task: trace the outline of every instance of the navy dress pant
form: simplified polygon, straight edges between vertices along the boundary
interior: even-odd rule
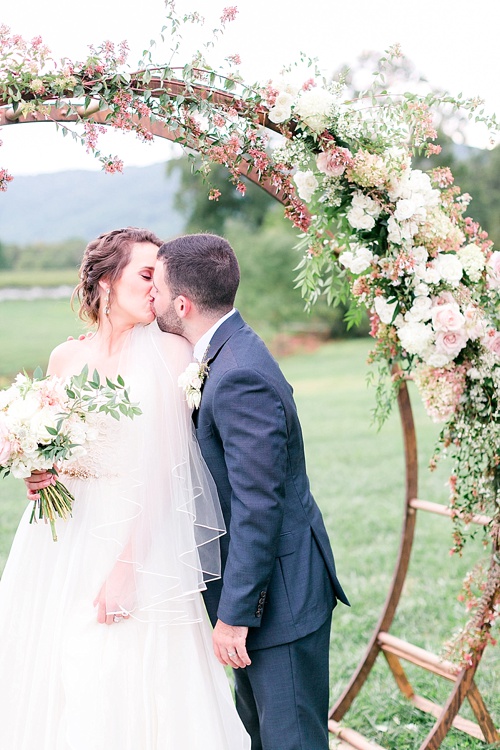
[[[328,750],[329,745],[327,723],[329,703],[329,648],[331,621],[331,615],[318,630],[296,641],[268,648],[248,652],[253,664],[243,669],[234,670],[237,710],[252,740],[251,750]]]

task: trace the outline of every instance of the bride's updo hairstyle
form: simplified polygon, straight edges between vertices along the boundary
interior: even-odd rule
[[[129,227],[115,230],[102,234],[88,244],[85,250],[79,272],[80,282],[73,292],[72,303],[75,297],[79,300],[79,318],[92,325],[99,321],[99,313],[101,305],[101,289],[98,282],[104,279],[108,283],[112,293],[114,284],[121,276],[124,269],[130,261],[132,245],[136,243],[151,243],[159,247],[163,243],[154,233],[146,229]]]

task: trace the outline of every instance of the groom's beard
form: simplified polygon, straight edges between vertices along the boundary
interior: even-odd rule
[[[172,301],[166,311],[161,315],[157,315],[157,324],[161,331],[175,334],[183,336],[185,335],[185,329],[182,321],[175,312],[175,308]]]

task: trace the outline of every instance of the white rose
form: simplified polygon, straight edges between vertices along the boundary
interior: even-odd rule
[[[339,263],[350,270],[354,258],[354,254],[350,251],[344,251],[339,257]]]
[[[281,107],[275,106],[270,109],[268,115],[268,119],[277,124],[287,121],[291,118],[291,108],[282,106]]]
[[[393,302],[389,303],[386,298],[379,296],[375,297],[374,304],[374,308],[381,322],[388,325],[392,323],[397,305],[397,303]]]
[[[189,364],[185,371],[179,375],[178,380],[178,386],[184,389],[189,388],[192,378],[198,375],[200,366],[198,362],[194,362]]]
[[[402,230],[401,226],[398,222],[394,217],[395,216],[390,216],[388,223],[388,239],[391,243],[400,245],[403,241]]]
[[[417,263],[425,263],[428,258],[428,253],[425,247],[421,246],[417,246],[412,249],[412,254],[414,258]]]
[[[414,215],[418,208],[415,201],[412,199],[402,199],[397,202],[395,211],[394,212],[394,217],[399,221],[403,221],[408,219]]]
[[[360,247],[356,252],[352,261],[350,268],[353,273],[358,274],[367,269],[370,265],[373,259],[373,255],[372,251],[365,247]]]
[[[278,96],[285,94],[289,95],[294,100],[300,90],[300,85],[292,80],[281,77],[277,82],[273,83],[273,87],[278,90],[279,93]]]
[[[432,300],[427,296],[417,296],[414,300],[411,308],[409,312],[410,319],[416,321],[428,321],[431,317]]]
[[[352,206],[357,208],[361,208],[367,213],[374,217],[378,217],[381,211],[379,204],[371,198],[360,191],[354,191],[351,201]]]
[[[424,297],[429,295],[429,286],[422,282],[420,282],[415,284],[414,289],[415,296]]]
[[[297,191],[300,198],[306,202],[310,202],[313,194],[318,186],[318,182],[311,169],[306,171],[297,171],[293,178],[297,186]]]
[[[432,261],[432,265],[439,275],[440,279],[444,280],[454,286],[457,286],[463,274],[463,268],[459,259],[455,254],[447,253],[441,253]]]
[[[422,275],[419,277],[427,284],[434,285],[438,284],[441,280],[441,276],[437,269],[433,266],[429,266],[422,269]]]
[[[356,229],[360,229],[371,230],[375,225],[375,219],[361,208],[362,207],[352,206],[347,213],[347,218],[352,227]]]

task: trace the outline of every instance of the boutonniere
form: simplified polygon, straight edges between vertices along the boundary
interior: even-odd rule
[[[183,389],[189,407],[193,409],[198,409],[201,401],[201,389],[204,381],[207,376],[209,369],[208,363],[204,360],[201,362],[196,362],[190,363],[184,372],[178,377],[178,386]]]

